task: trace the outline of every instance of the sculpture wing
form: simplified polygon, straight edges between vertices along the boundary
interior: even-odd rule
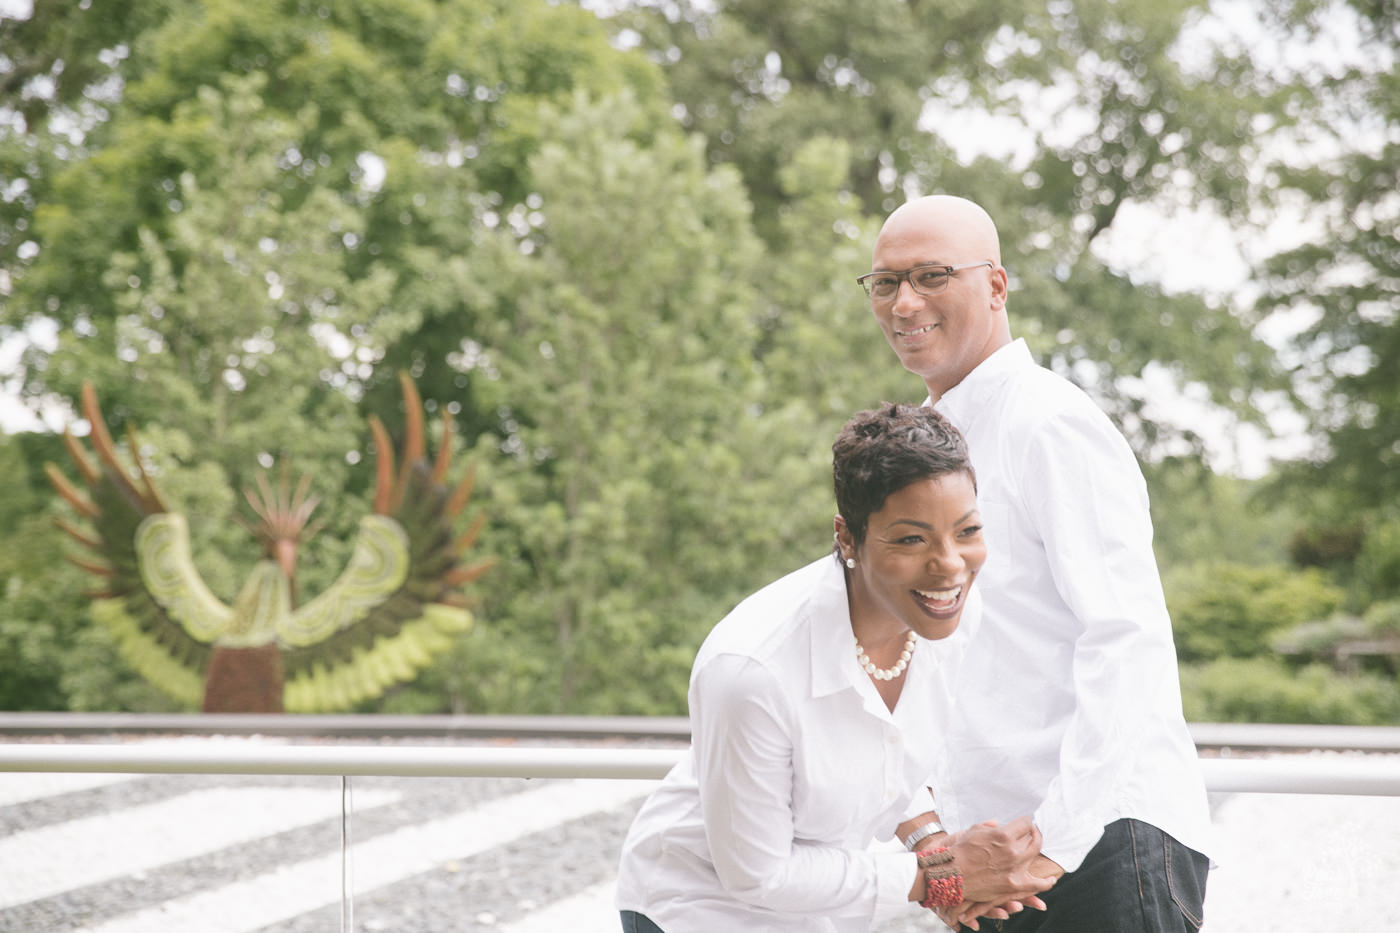
[[[137,528],[135,543],[141,580],[150,596],[161,609],[196,641],[211,643],[229,628],[231,610],[214,596],[200,576],[193,562],[187,524],[184,516],[177,513],[160,513],[147,517]]]
[[[92,427],[91,440],[98,462],[92,463],[79,441],[65,430],[65,445],[87,492],[72,483],[54,464],[46,464],[46,472],[57,491],[88,521],[90,531],[60,520],[59,526],[93,555],[89,557],[69,557],[77,565],[103,579],[104,585],[93,593],[93,617],[115,635],[120,651],[138,672],[178,700],[199,703],[210,652],[208,628],[219,612],[229,611],[208,593],[189,558],[188,534],[182,517],[170,513],[136,457],[136,479],[122,466],[90,385],[83,385],[82,409]],[[185,624],[195,616],[197,602],[209,613],[204,624],[192,630]],[[183,587],[192,597],[167,603],[157,592],[164,591],[167,600]]]
[[[348,566],[330,588],[294,612],[278,631],[279,640],[286,646],[296,648],[315,644],[366,619],[401,588],[408,575],[410,562],[409,539],[402,527],[393,519],[386,516],[370,515],[361,519],[358,535]]]
[[[400,378],[409,416],[399,472],[395,474],[393,447],[380,421],[371,418],[378,460],[375,514],[362,519],[354,551],[345,572],[327,591],[296,610],[278,634],[285,645],[286,684],[284,699],[287,711],[305,712],[343,709],[380,694],[390,685],[412,679],[474,622],[461,587],[489,569],[489,560],[466,565],[461,555],[472,546],[483,521],[479,518],[465,535],[454,537],[454,523],[470,496],[471,475],[453,488],[444,482],[450,462],[450,418],[444,417],[444,438],[436,461],[430,464],[425,455],[421,403],[410,379]]]

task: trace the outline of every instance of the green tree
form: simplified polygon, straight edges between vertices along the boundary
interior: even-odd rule
[[[59,325],[58,347],[32,346],[26,356],[23,391],[33,402],[73,397],[83,379],[92,379],[114,428],[137,425],[146,462],[171,500],[191,516],[198,562],[217,593],[227,599],[258,550],[232,520],[254,471],[280,460],[315,474],[327,525],[301,564],[312,589],[339,572],[369,484],[364,415],[376,409],[391,426],[401,420],[392,376],[401,366],[417,374],[430,408],[447,407],[473,436],[499,421],[494,405],[479,405],[464,369],[447,365],[479,325],[439,273],[525,209],[525,160],[554,129],[538,121],[541,102],[571,100],[576,88],[631,92],[637,107],[664,114],[654,69],[640,57],[613,50],[595,17],[576,8],[475,0],[402,4],[357,0],[313,6],[298,2],[171,3],[114,21],[75,5],[41,2],[33,18],[3,22],[4,50],[25,50],[0,62],[0,174],[16,180],[3,190],[0,335],[43,321]],[[27,620],[40,613],[41,590],[19,574]],[[78,706],[102,692],[73,682],[59,690]],[[88,659],[105,650],[94,637]]]
[[[0,469],[8,493],[0,504],[0,526],[7,530],[0,538],[0,709],[62,709],[65,701],[59,686],[64,648],[71,643],[72,626],[63,624],[71,617],[61,611],[77,603],[79,598],[64,599],[65,591],[52,589],[53,577],[47,572],[62,561],[60,543],[48,518],[42,476],[28,466],[32,461],[57,452],[57,446],[41,435],[25,435],[0,438]],[[69,604],[52,613],[46,604],[52,599]]]
[[[265,181],[255,201],[292,214],[306,202],[339,199],[358,219],[338,232],[343,242],[325,259],[351,282],[371,281],[381,300],[344,324],[345,338],[360,344],[351,327],[375,334],[372,350],[387,366],[328,367],[318,392],[369,393],[377,406],[388,410],[396,400],[393,371],[410,368],[428,398],[471,399],[431,347],[448,353],[473,325],[460,303],[423,284],[446,257],[469,251],[476,219],[505,214],[528,194],[517,177],[548,127],[534,121],[539,101],[566,100],[580,86],[602,93],[628,88],[660,110],[654,70],[639,57],[612,50],[594,16],[577,8],[480,0],[403,3],[356,0],[313,6],[294,0],[170,4],[154,19],[133,15],[125,33],[101,17],[44,3],[33,20],[72,41],[45,40],[24,61],[30,82],[12,82],[0,104],[13,115],[0,155],[24,175],[19,196],[7,199],[9,242],[29,244],[4,263],[13,289],[0,328],[18,328],[42,316],[82,335],[110,341],[107,324],[122,314],[105,276],[110,255],[141,251],[143,230],[164,245],[181,213],[189,180],[204,190],[221,190],[220,155],[230,147],[215,114],[190,115],[202,87],[221,93],[255,75],[261,116],[296,128],[278,156],[279,175]],[[25,394],[73,396],[81,374],[50,365],[43,350],[30,356]],[[29,103],[43,74],[70,70],[92,76],[91,85],[64,80],[40,108]],[[41,31],[23,21],[5,25],[17,37]],[[77,144],[58,139],[55,127],[76,127]],[[475,405],[462,412],[469,429],[480,428]],[[173,255],[173,273],[182,274],[182,256]]]
[[[1177,568],[1183,568],[1186,575],[1199,572],[1201,565],[1220,563],[1250,566],[1278,566],[1288,563],[1291,556],[1287,543],[1301,520],[1297,510],[1266,495],[1267,483],[1217,474],[1196,458],[1175,457],[1144,465],[1151,496],[1155,552],[1159,565],[1168,576]]]
[[[1259,181],[1269,196],[1255,199],[1302,234],[1262,264],[1260,312],[1306,320],[1293,342],[1294,376],[1313,404],[1309,408],[1315,430],[1325,438],[1312,457],[1285,477],[1305,500],[1320,486],[1332,491],[1327,502],[1344,510],[1344,517],[1380,510],[1388,518],[1400,491],[1400,192],[1400,88],[1396,51],[1400,44],[1400,12],[1393,3],[1348,2],[1344,0],[1298,0],[1275,7],[1274,26],[1307,42],[1340,35],[1349,54],[1293,75],[1299,124],[1296,144],[1274,159]]]
[[[749,227],[748,206],[733,171],[707,171],[700,141],[652,119],[636,101],[624,96],[575,103],[541,115],[558,133],[529,163],[536,204],[520,225],[503,228],[481,246],[491,262],[457,264],[448,270],[488,323],[460,365],[485,379],[504,417],[483,477],[484,506],[494,517],[489,543],[504,559],[486,585],[486,615],[496,621],[469,644],[461,663],[475,673],[467,707],[590,712],[681,712],[688,668],[701,637],[753,582],[754,538],[771,547],[785,503],[768,498],[776,487],[767,467],[783,463],[785,437],[772,435],[743,402],[755,396],[753,277],[763,254]],[[488,643],[497,639],[515,644],[514,653]],[[509,657],[514,661],[503,677],[493,671]]]
[[[1185,661],[1226,657],[1249,657],[1270,652],[1269,639],[1273,634],[1302,622],[1325,618],[1342,606],[1344,594],[1316,570],[1295,571],[1281,566],[1242,566],[1219,562],[1178,569],[1165,581],[1179,654]]]
[[[1095,394],[1146,456],[1202,447],[1202,439],[1151,414],[1136,376],[1154,362],[1181,382],[1206,386],[1211,401],[1255,421],[1260,394],[1285,386],[1267,346],[1252,338],[1254,319],[1225,302],[1201,295],[1170,293],[1153,281],[1165,271],[1112,269],[1098,252],[1126,205],[1151,205],[1168,211],[1180,203],[1213,202],[1232,217],[1264,139],[1287,121],[1280,102],[1246,57],[1190,31],[1206,7],[1200,0],[1158,3],[1085,0],[1050,5],[1022,2],[935,4],[724,0],[718,3],[629,4],[612,22],[664,66],[684,124],[706,134],[712,159],[739,167],[755,205],[755,223],[780,261],[799,263],[812,244],[793,237],[784,215],[796,198],[785,175],[814,137],[832,137],[846,142],[842,189],[851,200],[829,218],[880,217],[912,191],[943,191],[974,196],[1000,221],[1005,261],[1013,276],[1012,322],[1042,360]],[[1025,156],[993,139],[969,139],[963,114],[983,111],[996,119],[991,135],[1026,142]],[[844,251],[847,278],[868,269],[868,255]],[[869,221],[858,226],[870,247]]]

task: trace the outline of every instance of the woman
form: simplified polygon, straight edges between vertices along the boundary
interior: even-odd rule
[[[985,559],[971,463],[960,434],[931,409],[894,405],[854,416],[833,445],[836,553],[788,575],[749,597],[716,626],[697,653],[689,689],[692,748],[640,809],[624,844],[617,884],[624,931],[680,933],[768,930],[866,931],[919,901],[951,918],[974,904],[983,916],[1004,918],[1024,904],[1044,908],[1035,894],[1052,883],[1026,871],[1039,849],[1039,835],[1027,818],[999,827],[989,823],[949,837],[938,832],[927,794],[950,701],[947,690],[966,635],[950,639],[961,623],[975,625],[979,605],[971,586]],[[895,836],[921,851],[871,850],[871,842]]]

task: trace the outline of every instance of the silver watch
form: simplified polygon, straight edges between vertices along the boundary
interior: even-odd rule
[[[912,831],[904,841],[904,845],[907,850],[912,852],[917,851],[918,844],[928,837],[946,831],[939,821],[934,820],[919,827]]]

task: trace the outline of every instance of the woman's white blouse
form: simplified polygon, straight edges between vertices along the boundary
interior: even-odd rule
[[[618,879],[617,907],[644,913],[669,933],[709,933],[732,930],[863,931],[914,906],[906,900],[917,873],[915,857],[892,844],[871,848],[874,840],[890,840],[899,821],[932,808],[928,786],[948,714],[947,684],[981,608],[974,590],[957,633],[939,642],[918,639],[898,704],[891,714],[857,662],[842,568],[828,555],[751,595],[715,627],[700,649],[692,670],[689,699],[693,746],[641,808],[624,843]]]

